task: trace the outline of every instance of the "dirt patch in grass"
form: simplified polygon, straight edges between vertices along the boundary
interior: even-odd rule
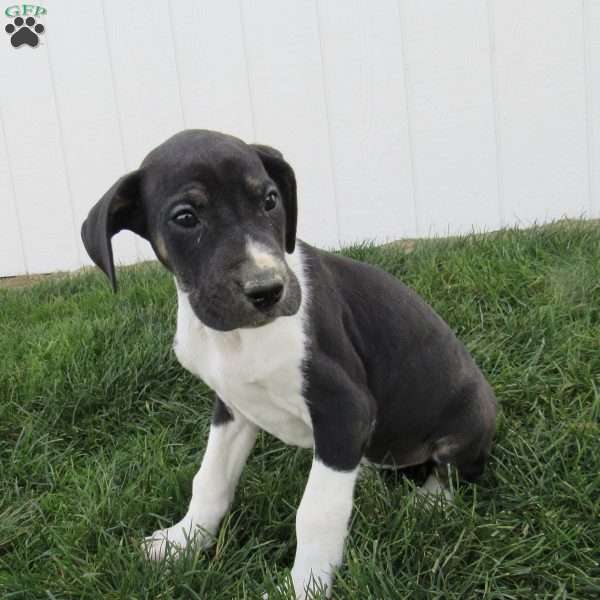
[[[52,277],[56,277],[59,273],[52,273],[48,274],[25,275],[0,278],[0,289],[21,288],[28,287]]]

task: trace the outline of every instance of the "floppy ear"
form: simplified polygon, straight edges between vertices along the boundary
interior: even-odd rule
[[[297,202],[296,181],[293,169],[284,159],[282,153],[271,147],[263,145],[252,144],[251,146],[258,154],[268,175],[275,181],[283,198],[284,205],[286,216],[286,251],[291,254],[294,250],[295,246],[297,222]]]
[[[138,170],[121,177],[104,195],[91,210],[87,218],[82,224],[81,235],[86,250],[93,261],[108,277],[115,292],[117,288],[111,241],[112,236],[124,229],[130,230],[147,239],[147,226],[140,199],[141,171]]]

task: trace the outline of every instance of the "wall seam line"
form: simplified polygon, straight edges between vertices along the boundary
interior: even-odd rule
[[[319,53],[321,76],[326,123],[328,150],[330,162],[330,173],[332,182],[336,223],[336,229],[338,241],[338,247],[342,248],[342,242],[340,212],[339,200],[338,196],[336,171],[334,159],[335,155],[333,144],[333,137],[331,128],[330,115],[331,113],[329,103],[328,87],[326,81],[324,62],[324,55],[320,20],[321,18],[319,7],[319,0],[314,0],[314,4],[319,48]]]
[[[398,0],[397,5],[400,34],[401,58],[404,82],[405,109],[407,121],[407,133],[410,157],[411,184],[413,200],[413,205],[415,224],[415,237],[420,236],[420,224],[419,209],[418,188],[413,123],[414,117],[412,109],[412,101],[410,89],[410,70],[408,66],[408,59],[406,45],[404,26],[404,19],[402,13],[402,0]]]
[[[46,46],[47,50],[46,54],[54,105],[58,128],[58,139],[61,155],[68,197],[71,216],[71,227],[76,253],[77,267],[83,266],[83,258],[81,254],[80,241],[79,233],[76,226],[77,220],[74,205],[74,199],[67,161],[63,129],[63,125],[56,88],[51,56],[50,43],[46,37]]]
[[[112,52],[108,35],[107,21],[105,7],[105,0],[100,0],[102,10],[104,34],[108,58],[111,81],[112,93],[116,111],[122,160],[124,170],[128,170],[128,160],[126,154],[125,146],[122,128],[122,116],[117,93],[116,88]]]
[[[172,0],[168,0],[167,4],[167,8],[169,23],[169,27],[175,62],[175,72],[177,81],[179,101],[182,120],[184,129],[187,129],[187,122],[185,114],[179,66],[178,55],[178,47],[174,33],[172,11]]]
[[[7,163],[14,208],[16,217],[22,257],[26,274],[30,273],[25,247],[25,243],[23,235],[23,230],[20,212],[18,206],[16,191],[16,187],[14,181],[14,177],[8,142],[3,114],[1,104],[0,106],[0,126],[2,130],[3,137],[5,148]]]
[[[252,88],[250,70],[250,64],[248,54],[248,49],[247,36],[243,5],[243,0],[238,0],[238,10],[242,35],[242,45],[244,58],[244,62],[246,74],[246,80],[250,105],[251,124],[254,144],[260,141],[257,138],[257,132],[255,110],[255,100]]]
[[[123,171],[129,171],[130,167],[125,146],[124,136],[123,132],[122,113],[117,92],[113,56],[108,32],[106,11],[105,4],[105,0],[100,0],[102,12],[102,20],[110,73],[114,104],[117,117],[117,121],[123,167]],[[134,236],[134,243],[136,258],[136,263],[142,260],[141,250],[136,236]]]
[[[594,122],[592,117],[593,95],[590,72],[591,54],[588,21],[587,17],[589,10],[589,2],[586,0],[582,0],[581,5],[582,19],[584,77],[585,118],[586,134],[587,176],[587,181],[588,205],[590,212],[590,217],[595,217],[598,213],[598,207],[596,206],[595,181],[593,175],[594,156],[595,150],[594,143],[595,139]]]
[[[496,181],[497,189],[498,214],[501,228],[506,227],[504,177],[503,164],[502,141],[500,129],[500,110],[498,92],[496,50],[495,22],[492,4],[494,0],[486,0],[486,6],[488,27],[490,80],[492,100],[494,136],[495,140]]]

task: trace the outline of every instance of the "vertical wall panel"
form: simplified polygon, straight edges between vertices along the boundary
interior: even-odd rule
[[[124,147],[127,170],[136,169],[150,150],[184,127],[179,84],[170,19],[169,3],[162,0],[150,0],[141,4],[116,0],[104,0],[105,21],[107,29],[110,55],[117,96],[117,106]],[[147,242],[137,237],[140,258],[153,259],[155,255]]]
[[[508,223],[515,222],[524,225],[564,216],[579,216],[589,211],[584,64],[584,47],[581,2],[558,0],[496,0],[491,3],[496,49],[496,57],[499,127],[502,140],[502,154],[505,214]]]
[[[240,6],[238,0],[224,0],[217,2],[190,2],[186,0],[171,0],[171,12],[178,68],[186,128],[202,128],[222,131],[249,141],[253,140],[253,123],[242,31]]]
[[[11,158],[10,165],[22,228],[22,236],[27,266],[32,273],[76,268],[79,264],[76,234],[61,142],[61,135],[49,66],[48,49],[44,34],[37,49],[25,46],[15,49],[9,42],[4,30],[0,43],[0,100],[7,146]],[[51,32],[51,20],[43,17],[43,22]]]
[[[382,241],[416,236],[416,228],[402,51],[397,0],[385,0],[375,3],[364,0],[319,0],[321,42],[322,46],[329,122],[333,155],[335,182],[340,205],[340,232],[342,244],[368,239]]]
[[[600,217],[600,0],[585,0],[584,24],[587,74],[586,79],[587,93],[587,121],[588,149],[589,153],[588,162],[590,173],[590,215],[596,218]]]
[[[493,110],[490,74],[488,24],[485,3],[468,0],[457,0],[433,3],[416,0],[400,0],[401,18],[407,67],[407,80],[413,132],[417,206],[420,234],[425,235],[469,232],[474,225],[481,230],[498,227],[500,220],[498,203]]]
[[[299,213],[299,235],[308,242],[329,246],[338,246],[339,242],[326,106],[325,100],[316,5],[314,0],[301,0],[283,3],[276,0],[242,0],[245,43],[250,74],[250,82],[257,141],[279,148],[295,169],[298,181]]]
[[[50,21],[47,41],[59,115],[64,149],[77,233],[82,222],[91,208],[126,169],[120,135],[109,56],[104,27],[102,0],[91,0],[87,2],[72,0],[64,0],[49,6]],[[116,264],[135,263],[137,256],[133,233],[123,232],[114,238],[113,247]],[[80,264],[91,264],[78,234]],[[85,27],[73,27],[73,22],[91,24]]]
[[[21,239],[13,184],[11,176],[1,110],[0,113],[0,277],[21,274],[27,271]]]
[[[289,0],[225,0],[218,2],[99,0],[40,0],[48,9],[39,48],[13,48],[5,34],[0,47],[0,276],[28,271],[33,273],[75,268],[89,263],[78,234],[87,211],[122,173],[136,168],[149,150],[185,126],[216,129],[280,148],[296,170],[299,187],[299,236],[325,248],[365,239],[383,240],[422,235],[456,233],[569,216],[600,216],[600,0],[441,0],[433,3],[420,0]],[[147,243],[126,231],[115,237],[116,263],[154,257]]]

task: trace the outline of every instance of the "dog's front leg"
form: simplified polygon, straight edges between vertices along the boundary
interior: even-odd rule
[[[311,409],[314,427],[315,453],[308,480],[296,517],[297,550],[292,571],[292,580],[296,597],[304,600],[308,592],[323,588],[330,597],[334,571],[341,563],[352,510],[354,489],[364,448],[371,430],[371,400],[357,390],[340,382],[331,389],[326,400],[313,402]]]
[[[220,523],[231,504],[237,483],[250,452],[254,445],[258,431],[256,426],[241,415],[226,408],[217,396],[215,404],[215,411],[206,449],[200,468],[193,480],[192,496],[187,513],[180,522],[166,529],[156,531],[145,540],[145,549],[149,559],[158,560],[164,558],[169,547],[176,552],[193,543],[199,547],[206,548],[212,545]]]
[[[342,563],[343,551],[353,504],[353,491],[359,468],[358,466],[348,471],[339,471],[327,466],[316,457],[313,461],[306,488],[296,515],[297,549],[292,574],[292,579],[296,596],[304,600],[307,590],[315,590],[322,586],[329,597],[333,580],[333,570]]]

